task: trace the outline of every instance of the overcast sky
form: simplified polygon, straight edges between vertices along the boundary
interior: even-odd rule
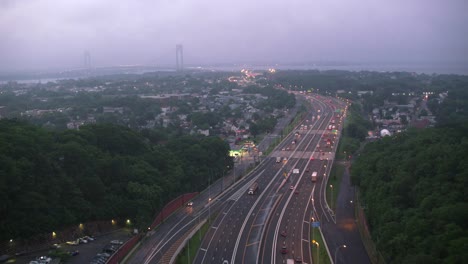
[[[468,61],[468,0],[234,0],[0,0],[0,70],[25,69],[68,68],[82,67],[84,63],[84,51],[89,49],[93,66],[126,65],[130,64],[153,65],[175,65],[175,45],[181,43],[184,47],[184,59],[186,64],[262,62],[268,63],[330,61],[375,62]]]

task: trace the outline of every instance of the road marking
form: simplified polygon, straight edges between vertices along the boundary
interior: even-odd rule
[[[199,249],[206,252],[207,250],[208,249],[201,248]]]
[[[213,229],[217,229],[219,227],[212,226]]]
[[[302,240],[303,242],[307,242],[308,243],[310,241],[303,239]]]
[[[254,245],[260,243],[260,241],[257,241],[246,245],[246,247],[248,247],[252,245]]]

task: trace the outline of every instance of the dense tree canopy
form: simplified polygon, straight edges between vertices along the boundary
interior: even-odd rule
[[[147,131],[141,134],[124,127],[109,124],[103,125],[84,126],[78,131],[51,132],[25,123],[13,120],[0,120],[0,127],[0,214],[0,240],[31,236],[38,233],[50,232],[65,226],[97,219],[128,218],[134,219],[137,224],[147,224],[158,208],[166,202],[185,192],[201,190],[211,181],[222,175],[227,166],[232,167],[232,159],[228,158],[229,146],[219,138],[186,136],[180,139],[172,138]],[[161,139],[169,140],[164,145],[151,143]]]
[[[353,181],[360,187],[374,241],[389,263],[468,263],[468,198],[467,194],[468,178],[468,124],[449,128],[439,128],[408,132],[385,138],[374,143],[368,144],[352,168]]]

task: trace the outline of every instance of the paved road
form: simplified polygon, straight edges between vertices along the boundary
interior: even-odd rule
[[[313,217],[321,222],[321,227],[330,251],[342,244],[349,244],[348,248],[337,251],[337,258],[340,263],[368,263],[368,259],[356,228],[350,220],[350,216],[354,216],[350,202],[354,193],[348,188],[349,184],[344,176],[341,191],[338,197],[336,213],[329,209],[325,199],[327,179],[333,161],[336,143],[328,147],[324,141],[325,137],[332,137],[326,128],[333,116],[334,107],[338,104],[331,98],[310,98],[317,112],[309,114],[308,131],[301,131],[299,136],[292,133],[286,137],[269,157],[265,157],[260,165],[251,173],[226,189],[234,180],[222,179],[194,200],[194,208],[186,208],[175,213],[153,234],[145,240],[139,252],[128,263],[165,263],[177,244],[198,222],[212,214],[217,216],[212,222],[209,230],[202,241],[201,247],[198,251],[194,263],[284,263],[287,258],[301,257],[306,263],[311,263],[310,242],[310,219]],[[247,188],[256,180],[260,185],[259,191],[254,195],[247,195]],[[320,176],[316,183],[312,183],[309,174],[316,170]],[[270,137],[265,137],[264,142],[271,141],[279,135],[276,130]],[[286,243],[288,254],[281,254],[281,248]],[[259,145],[260,152],[267,148],[267,142]],[[277,163],[275,157],[286,158],[286,162]],[[312,120],[311,115],[321,115],[320,119]],[[217,196],[210,204],[208,198]],[[293,169],[299,169],[299,173],[293,173]],[[290,123],[285,121],[279,125]],[[293,184],[293,190],[288,189]],[[293,139],[298,143],[292,144]],[[284,174],[290,175],[285,179]]]

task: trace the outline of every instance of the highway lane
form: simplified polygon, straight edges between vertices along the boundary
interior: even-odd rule
[[[223,212],[223,219],[213,232],[205,237],[203,244],[197,254],[195,263],[222,263],[225,261],[232,263],[238,263],[232,253],[243,258],[244,253],[236,254],[237,250],[242,251],[247,241],[251,241],[250,245],[254,245],[260,240],[262,221],[267,217],[257,216],[257,213],[253,213],[253,207],[261,207],[260,212],[267,212],[277,197],[268,195],[268,189],[277,189],[283,180],[283,173],[292,170],[291,162],[295,151],[281,151],[280,157],[286,157],[288,162],[278,164],[274,158],[269,159],[270,168],[266,170],[264,175],[258,179],[259,185],[261,189],[257,195],[248,195],[244,193],[229,210]],[[278,149],[286,149],[291,147],[294,136],[290,134],[280,145]],[[249,236],[244,238],[240,238],[239,234],[243,234],[246,229]],[[227,234],[222,232],[225,230],[232,230]]]
[[[315,135],[314,139],[303,151],[308,153],[312,152],[313,161],[306,157],[307,162],[303,169],[309,167],[309,172],[301,177],[295,187],[295,191],[291,191],[289,195],[281,202],[272,216],[265,232],[265,238],[262,242],[262,246],[259,258],[259,263],[286,263],[286,259],[299,257],[310,264],[309,230],[311,211],[310,202],[315,185],[322,181],[321,177],[318,178],[317,183],[312,183],[310,174],[316,170],[320,176],[324,173],[324,164],[328,161],[324,160],[320,160],[320,157],[329,158],[329,154],[325,155],[320,155],[323,151],[322,143],[323,135],[329,132],[325,130],[331,119],[330,109],[327,109],[325,104],[320,102],[315,102],[319,107],[321,115],[321,125],[314,131]],[[282,251],[283,245],[286,249],[287,253],[283,255]]]
[[[294,153],[294,158],[289,161],[294,163],[293,169],[298,169],[298,174],[291,173],[287,182],[281,189],[271,189],[269,197],[280,197],[276,204],[275,208],[284,208],[285,204],[292,199],[294,200],[300,197],[305,200],[309,200],[309,195],[301,189],[303,186],[299,182],[307,177],[310,183],[310,168],[307,173],[306,168],[309,167],[310,159],[320,139],[321,130],[316,130],[316,128],[322,128],[325,121],[323,120],[315,122],[313,127],[308,129],[305,135],[301,135],[302,139],[301,144],[296,144],[298,152]],[[261,227],[264,232],[267,220],[263,220],[263,222],[259,223],[255,221],[250,233],[249,232],[247,242],[244,242],[245,246],[245,251],[241,259],[238,255],[242,254],[242,250],[238,250],[234,263],[254,263],[259,257],[261,240],[259,240],[258,230],[254,230]],[[263,219],[269,218],[272,210],[267,210],[268,215],[263,215]],[[270,206],[271,202],[266,206],[260,208],[260,212],[269,206]],[[274,232],[268,231],[261,233],[267,235],[271,234]],[[289,233],[288,228],[285,228],[281,230]],[[276,220],[274,219],[267,223],[276,222]],[[256,239],[251,240],[252,235],[251,232]],[[269,261],[262,261],[262,263],[271,263]],[[291,236],[295,236],[294,231]],[[291,186],[293,186],[293,190],[291,190]],[[295,229],[295,225],[291,228]]]
[[[356,229],[350,222],[352,213],[349,205],[342,206],[348,210],[336,217],[335,212],[330,209],[325,198],[329,172],[332,166],[339,137],[332,135],[328,129],[332,119],[337,120],[334,110],[345,106],[341,101],[323,98],[312,98],[316,110],[320,110],[320,119],[309,120],[316,127],[308,128],[307,132],[297,129],[282,142],[272,156],[287,157],[287,163],[278,168],[280,164],[275,164],[264,172],[271,177],[270,181],[260,178],[262,186],[267,186],[257,198],[245,194],[232,204],[232,209],[223,213],[226,215],[213,232],[211,240],[217,243],[215,247],[208,245],[200,250],[205,256],[203,260],[198,259],[195,263],[285,263],[287,258],[300,257],[305,263],[311,263],[310,230],[310,224],[312,217],[317,221],[321,222],[323,232],[331,254],[343,243],[350,243],[353,247],[358,247],[360,240],[359,234],[348,232],[350,227]],[[362,246],[349,252],[342,249],[337,252],[338,260],[351,263],[357,259],[362,259],[364,264],[369,262],[367,256]],[[347,195],[339,196],[337,200],[339,213],[343,201],[349,201],[349,191]],[[311,171],[317,171],[320,176],[314,184],[310,179]],[[282,176],[285,172],[290,177],[281,189],[280,187],[283,182]],[[287,249],[287,254],[280,253],[284,244]],[[299,174],[291,173],[294,168],[299,169]],[[337,130],[341,132],[341,124],[336,123]],[[344,222],[340,221],[342,215],[348,217]],[[330,146],[324,141],[330,137]],[[299,139],[298,143],[292,144],[293,139]],[[299,131],[300,137],[294,135],[295,131]],[[254,198],[249,200],[243,200],[243,197]],[[290,185],[294,186],[294,190],[289,190]],[[305,168],[309,168],[309,172],[305,173]],[[315,160],[310,160],[311,155]],[[274,159],[269,159],[272,164]],[[319,236],[319,231],[314,233]]]
[[[273,199],[263,201],[263,206],[256,208],[254,208],[257,216],[245,223],[250,226],[249,232],[245,234],[241,233],[238,238],[240,246],[238,248],[234,248],[234,255],[232,258],[231,263],[253,263],[257,261],[260,248],[259,247],[265,229],[266,221],[271,213],[271,206],[275,197],[281,197],[275,202],[282,201],[290,192],[289,187],[294,185],[294,193],[300,187],[296,184],[303,176],[306,163],[308,163],[311,154],[303,151],[299,151],[297,150],[312,148],[317,145],[318,139],[315,134],[315,129],[323,125],[324,121],[323,119],[312,122],[312,127],[309,127],[305,136],[301,136],[301,141],[295,144],[290,158],[288,162],[289,163],[293,164],[291,169],[297,169],[299,173],[298,174],[290,173],[286,183],[281,189],[273,188],[269,190],[269,195],[267,196]],[[245,249],[242,249],[242,245],[244,245]],[[296,135],[293,138],[298,139]],[[261,219],[261,221],[257,221],[256,219]]]

